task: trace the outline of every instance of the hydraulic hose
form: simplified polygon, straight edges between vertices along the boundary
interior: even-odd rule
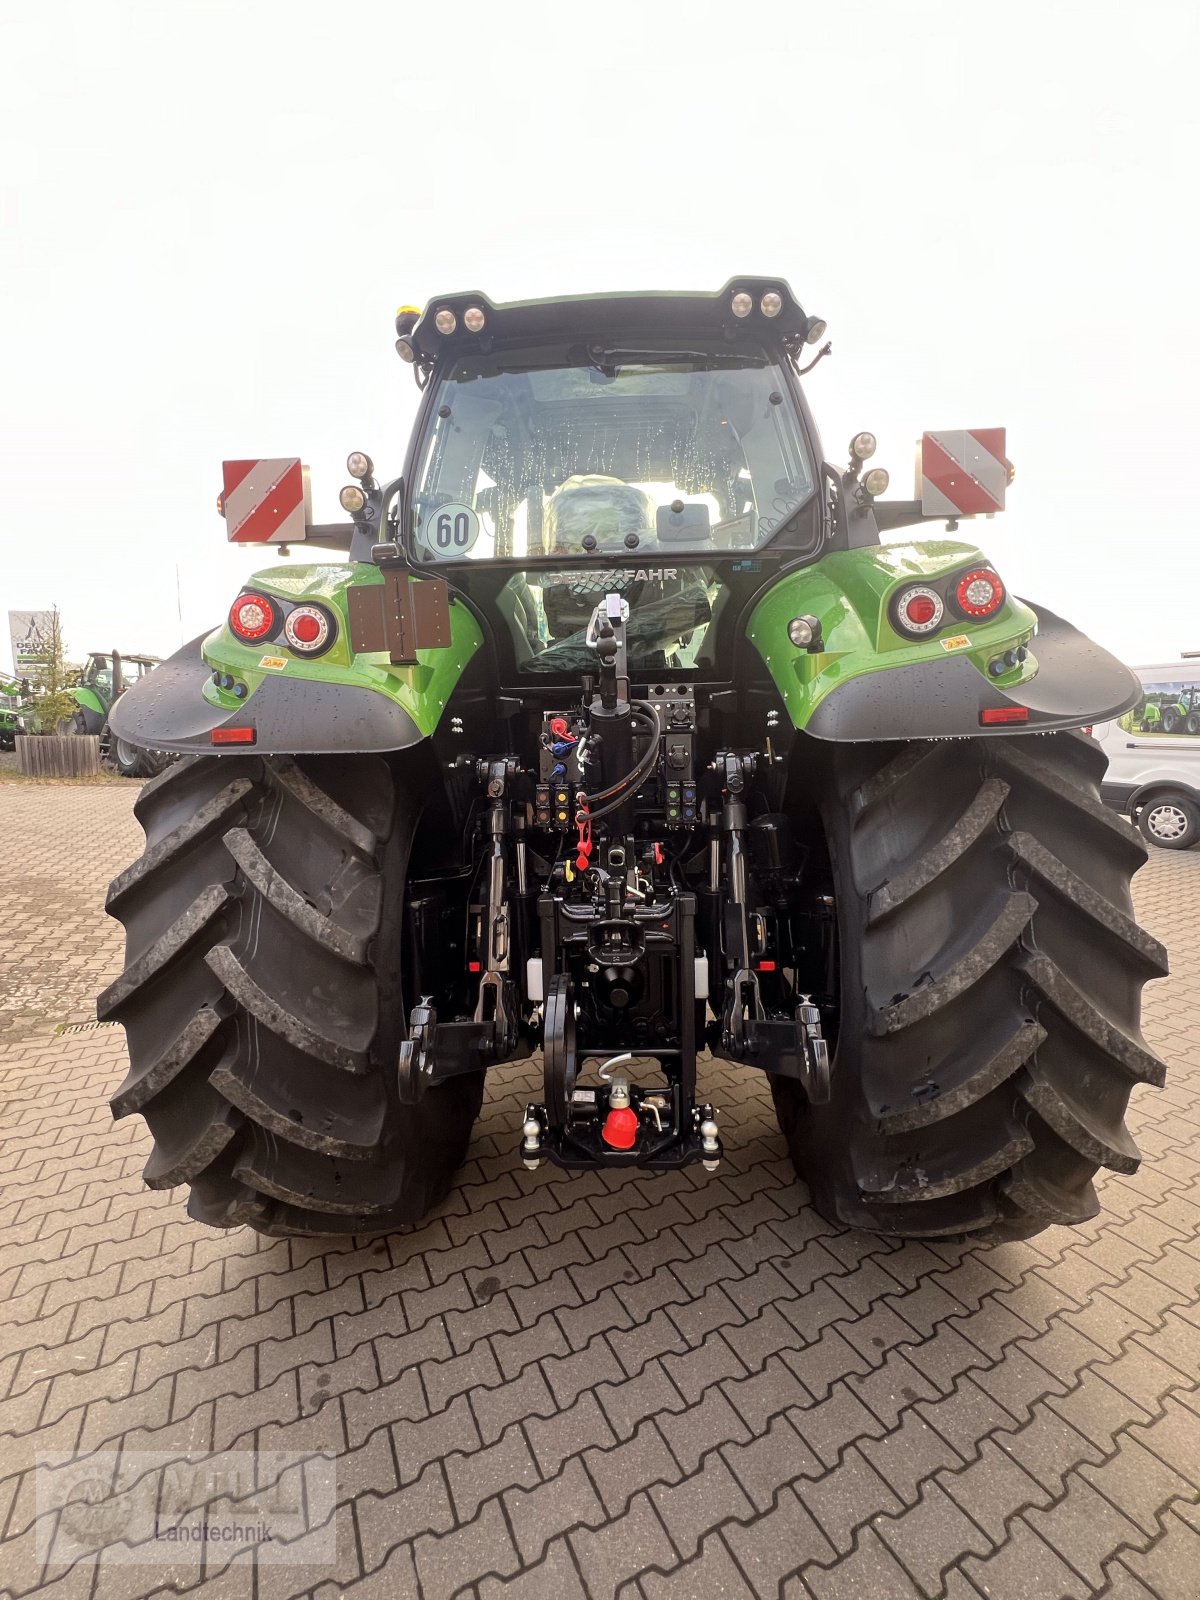
[[[649,721],[653,729],[651,742],[633,769],[614,784],[592,796],[588,795],[588,815],[593,822],[599,820],[622,806],[632,792],[636,791],[653,770],[661,743],[662,731],[657,715],[649,703],[639,701],[631,703],[633,712],[640,712],[643,719]],[[592,810],[592,799],[608,802]]]

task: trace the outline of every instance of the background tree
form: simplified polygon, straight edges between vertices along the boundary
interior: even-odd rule
[[[60,615],[56,606],[52,611],[44,659],[31,666],[27,674],[32,694],[31,707],[36,730],[43,733],[55,733],[62,722],[72,720],[77,708],[75,699],[69,691],[72,684],[78,682],[78,670],[65,661]]]

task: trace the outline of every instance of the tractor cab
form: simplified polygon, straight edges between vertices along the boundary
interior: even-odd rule
[[[127,655],[117,653],[91,652],[80,683],[81,687],[93,690],[107,710],[118,693],[138,682],[159,664],[161,658],[155,656]]]
[[[425,398],[409,461],[399,531],[412,568],[441,576],[506,625],[498,649],[501,676],[514,682],[576,676],[594,663],[593,618],[607,595],[618,594],[628,614],[629,667],[635,673],[692,672],[711,666],[725,596],[763,568],[759,553],[772,544],[790,556],[819,549],[823,525],[818,442],[795,377],[796,359],[816,321],[807,317],[785,287],[749,282],[716,296],[609,296],[539,305],[493,306],[481,296],[456,296],[434,303],[399,342],[424,384]]]

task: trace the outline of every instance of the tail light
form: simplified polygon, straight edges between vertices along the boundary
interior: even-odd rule
[[[1005,588],[997,573],[989,568],[977,568],[963,574],[958,580],[954,592],[955,604],[961,613],[969,618],[980,619],[994,615],[1005,602]]]
[[[320,655],[332,645],[336,637],[337,629],[333,615],[323,607],[309,604],[297,606],[288,615],[284,624],[284,635],[289,646],[296,654],[310,658]]]
[[[944,616],[944,602],[936,590],[924,585],[915,585],[900,591],[894,602],[894,617],[899,630],[911,637],[923,637],[933,633],[942,623]]]
[[[276,609],[272,601],[266,596],[257,592],[245,592],[236,598],[229,613],[228,622],[230,629],[238,639],[248,643],[258,642],[274,633],[278,620]]]

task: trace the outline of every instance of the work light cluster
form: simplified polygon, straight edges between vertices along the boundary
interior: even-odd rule
[[[374,488],[373,477],[373,462],[369,455],[361,451],[352,451],[347,458],[346,466],[350,476],[358,481],[343,487],[339,494],[339,502],[343,509],[355,517],[359,516],[368,505],[368,491]]]
[[[397,338],[396,343],[397,352],[406,363],[413,364],[417,361],[417,350],[411,335],[420,317],[419,308],[404,306],[398,311],[396,319]],[[459,327],[458,314],[449,307],[443,306],[434,313],[433,322],[435,330],[445,338],[452,336]],[[472,304],[462,311],[462,326],[470,334],[477,335],[484,330],[487,320],[484,308]]]
[[[757,309],[764,318],[773,319],[780,315],[785,305],[783,294],[777,289],[767,289],[757,300]],[[756,308],[754,296],[746,290],[737,290],[732,295],[728,306],[736,319],[745,320],[753,314]],[[805,343],[815,344],[825,335],[827,323],[819,318],[809,318],[804,335]]]

